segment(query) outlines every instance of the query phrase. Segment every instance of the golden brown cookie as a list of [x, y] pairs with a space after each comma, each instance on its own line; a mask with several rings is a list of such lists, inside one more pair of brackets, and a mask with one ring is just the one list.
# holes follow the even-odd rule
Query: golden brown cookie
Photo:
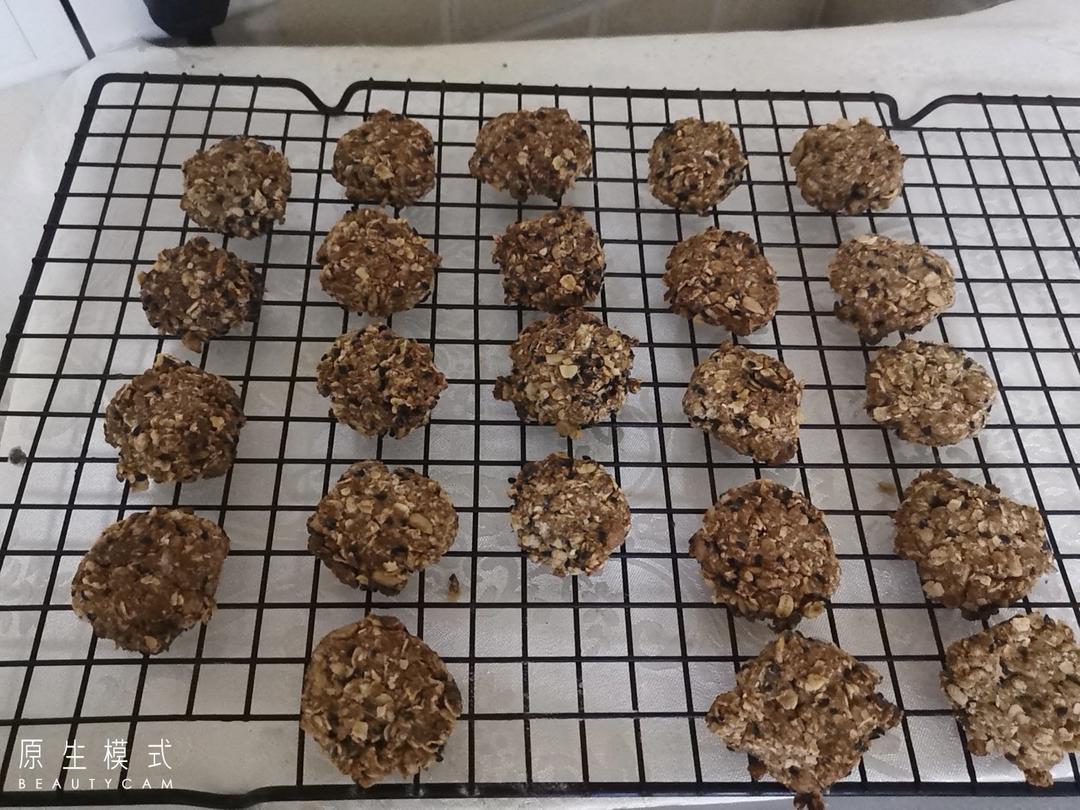
[[382, 109], [373, 114], [363, 123], [342, 135], [337, 142], [332, 162], [332, 175], [345, 189], [346, 196], [350, 201], [383, 205], [388, 204], [398, 208], [413, 204], [431, 191], [435, 184], [435, 148], [432, 136], [428, 129], [416, 120]]
[[794, 169], [796, 183], [805, 201], [812, 206], [828, 213], [864, 214], [868, 211], [887, 209], [902, 190], [904, 158], [898, 147], [881, 128], [862, 118], [854, 123], [845, 119], [806, 130], [791, 152], [788, 160]]
[[965, 732], [968, 750], [977, 756], [999, 753], [1023, 771], [1028, 784], [1044, 788], [1054, 784], [1050, 771], [1067, 753], [1080, 752], [1080, 649], [1069, 626], [1035, 612], [1016, 617], [953, 644], [948, 647], [940, 682]]

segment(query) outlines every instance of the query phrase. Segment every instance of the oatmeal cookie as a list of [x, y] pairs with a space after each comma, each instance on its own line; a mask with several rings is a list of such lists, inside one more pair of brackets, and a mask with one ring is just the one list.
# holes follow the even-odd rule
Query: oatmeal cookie
[[471, 175], [501, 191], [506, 190], [515, 200], [524, 201], [533, 193], [558, 201], [574, 184], [577, 177], [588, 174], [592, 166], [592, 147], [584, 128], [563, 108], [544, 107], [537, 109], [504, 113], [485, 122], [477, 135], [475, 151], [468, 162]]
[[977, 756], [999, 753], [1022, 770], [1029, 785], [1048, 788], [1054, 783], [1050, 771], [1068, 752], [1080, 752], [1080, 649], [1068, 624], [1034, 613], [1016, 617], [953, 644], [948, 647], [940, 683], [965, 731], [968, 750]]
[[379, 460], [364, 460], [351, 465], [319, 503], [307, 524], [309, 534], [308, 547], [343, 583], [392, 595], [402, 591], [412, 574], [438, 561], [455, 541], [458, 528], [458, 516], [451, 501], [437, 482], [407, 467], [389, 468]]
[[541, 461], [526, 463], [512, 483], [508, 494], [511, 500], [510, 521], [521, 547], [533, 562], [547, 565], [558, 577], [570, 574], [591, 574], [600, 568], [612, 552], [624, 542], [630, 528], [631, 514], [626, 498], [611, 475], [598, 463], [587, 457], [573, 459], [562, 453], [553, 453]]
[[881, 350], [869, 365], [866, 374], [866, 410], [873, 420], [885, 427], [895, 429], [900, 438], [925, 445], [936, 446], [955, 444], [978, 433], [986, 423], [997, 392], [996, 386], [984, 367], [960, 350], [948, 345], [905, 339], [895, 346]]
[[182, 164], [183, 184], [180, 206], [196, 223], [210, 230], [242, 238], [251, 238], [269, 231], [274, 222], [284, 222], [287, 198], [291, 192], [291, 170], [285, 157], [274, 148], [253, 138], [233, 135], [203, 150], [199, 150]]
[[561, 436], [577, 436], [582, 428], [597, 423], [620, 410], [628, 393], [637, 393], [641, 382], [630, 376], [636, 340], [604, 324], [596, 315], [575, 307], [526, 325], [510, 349], [512, 368], [510, 375], [498, 377], [494, 387], [494, 398], [513, 403], [520, 419], [554, 426]]
[[597, 234], [582, 213], [572, 208], [560, 208], [534, 219], [511, 224], [503, 236], [494, 236], [493, 260], [502, 270], [502, 280], [507, 303], [553, 312], [570, 307], [580, 307], [592, 301], [599, 293], [604, 280], [605, 256]]
[[900, 242], [881, 235], [864, 235], [842, 242], [828, 268], [830, 285], [840, 299], [833, 309], [839, 319], [853, 325], [863, 340], [869, 343], [877, 343], [890, 332], [919, 330], [953, 304], [955, 298], [953, 270], [945, 259], [919, 244]]
[[779, 300], [779, 289], [775, 272], [755, 241], [746, 233], [710, 227], [704, 232], [687, 238], [675, 245], [668, 257], [663, 281], [666, 287], [664, 298], [676, 313], [693, 320], [725, 327], [735, 334], [745, 336], [769, 322], [775, 314]]
[[428, 297], [433, 284], [435, 270], [440, 263], [440, 257], [428, 248], [426, 239], [413, 229], [405, 219], [392, 218], [379, 209], [366, 208], [348, 212], [332, 226], [315, 256], [321, 268], [319, 276], [321, 286], [328, 295], [350, 311], [380, 317], [410, 309]]
[[924, 591], [928, 598], [947, 607], [961, 609], [967, 619], [983, 618], [1027, 595], [1039, 577], [1053, 569], [1042, 517], [1037, 509], [1016, 502], [1000, 494], [997, 488], [978, 485], [940, 469], [921, 473], [908, 487], [894, 518], [896, 526], [895, 548], [898, 555], [916, 563]]
[[856, 124], [845, 119], [806, 130], [791, 152], [788, 160], [794, 169], [796, 183], [805, 201], [823, 212], [855, 215], [888, 208], [902, 190], [904, 158], [898, 147], [881, 128], [862, 117]]
[[799, 426], [803, 419], [800, 408], [802, 385], [787, 366], [775, 358], [729, 342], [725, 342], [695, 368], [682, 401], [684, 410], [691, 424], [709, 432], [728, 447], [761, 463], [780, 464], [790, 459], [797, 450]]
[[239, 397], [228, 380], [166, 354], [159, 354], [153, 365], [117, 390], [106, 408], [104, 430], [106, 441], [118, 450], [117, 479], [130, 483], [134, 489], [145, 489], [148, 479], [158, 483], [185, 482], [222, 475], [233, 465], [241, 427], [246, 423]]
[[76, 615], [90, 622], [96, 636], [113, 640], [121, 649], [150, 654], [164, 653], [181, 633], [199, 623], [207, 623], [216, 608], [214, 597], [224, 560], [229, 550], [229, 539], [218, 525], [184, 509], [156, 507], [147, 512], [135, 513], [107, 527], [81, 560], [71, 586], [72, 606]]
[[803, 618], [818, 616], [839, 582], [839, 564], [823, 514], [801, 494], [771, 480], [761, 479], [729, 490], [705, 513], [702, 526], [690, 540], [690, 555], [700, 563], [702, 575], [712, 586], [714, 599], [747, 618], [769, 621], [776, 631], [795, 626]]
[[649, 153], [649, 185], [652, 195], [661, 202], [677, 209], [704, 215], [710, 208], [729, 196], [739, 181], [747, 165], [738, 137], [726, 122], [714, 121], [703, 121], [697, 118], [684, 118], [665, 126], [655, 139]]
[[346, 197], [353, 202], [371, 203], [399, 208], [415, 203], [434, 188], [436, 178], [434, 141], [428, 129], [416, 120], [382, 109], [372, 115], [363, 123], [342, 135], [337, 142], [333, 157], [332, 174], [335, 180], [345, 188]]
[[461, 693], [441, 658], [425, 642], [409, 633], [398, 619], [388, 616], [369, 615], [361, 621], [330, 632], [316, 645], [306, 670], [301, 701], [300, 727], [318, 743], [338, 769], [365, 788], [396, 772], [405, 778], [414, 775], [439, 758], [462, 710]]
[[435, 365], [431, 350], [416, 341], [399, 336], [384, 324], [372, 324], [361, 330], [356, 330], [340, 335], [316, 367], [317, 392], [330, 399], [331, 414], [339, 421], [368, 436], [385, 435], [400, 438], [428, 422], [430, 415], [447, 383], [444, 375]]
[[880, 674], [833, 644], [807, 638], [795, 631], [786, 631], [763, 648], [760, 654], [737, 672], [735, 689], [718, 695], [705, 717], [706, 726], [720, 737], [730, 749], [749, 753], [751, 778], [757, 780], [766, 773], [796, 793], [796, 806], [825, 809], [821, 794], [855, 767], [871, 742], [899, 723], [902, 712], [875, 689], [881, 681]]
[[138, 273], [141, 303], [150, 325], [164, 334], [178, 335], [184, 346], [195, 352], [201, 352], [205, 341], [227, 334], [236, 325], [257, 320], [263, 291], [263, 281], [251, 264], [240, 259], [230, 252], [215, 246], [200, 236], [190, 240], [183, 245], [161, 251], [151, 270]]

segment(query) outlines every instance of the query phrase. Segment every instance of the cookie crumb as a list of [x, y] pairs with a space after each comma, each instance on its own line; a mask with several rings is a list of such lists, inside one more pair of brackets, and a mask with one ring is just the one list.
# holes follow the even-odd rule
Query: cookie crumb
[[459, 579], [455, 573], [451, 573], [448, 582], [447, 596], [449, 601], [455, 602], [459, 599], [461, 591], [461, 587]]
[[27, 461], [28, 457], [21, 447], [15, 446], [8, 452], [8, 462], [14, 465], [22, 465]]

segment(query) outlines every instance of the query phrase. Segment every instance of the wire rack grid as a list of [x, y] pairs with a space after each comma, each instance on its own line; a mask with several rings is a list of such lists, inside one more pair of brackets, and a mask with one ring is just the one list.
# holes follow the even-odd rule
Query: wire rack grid
[[[1027, 794], [1018, 771], [996, 758], [971, 759], [936, 683], [945, 645], [979, 626], [925, 603], [912, 566], [893, 555], [889, 516], [904, 485], [924, 467], [944, 466], [1040, 506], [1058, 566], [1017, 609], [1039, 608], [1076, 626], [1080, 544], [1080, 385], [1079, 338], [1080, 99], [944, 97], [903, 121], [892, 98], [875, 93], [725, 92], [357, 82], [331, 107], [298, 82], [277, 79], [115, 74], [94, 86], [3, 355], [2, 449], [19, 448], [25, 462], [0, 464], [0, 776], [4, 800], [20, 804], [170, 802], [239, 807], [266, 799], [638, 794], [774, 793], [780, 785], [748, 781], [745, 756], [727, 752], [701, 721], [714, 694], [733, 685], [735, 669], [770, 639], [770, 631], [713, 605], [686, 547], [704, 508], [728, 487], [765, 475], [805, 491], [825, 511], [842, 564], [842, 585], [824, 614], [801, 629], [838, 643], [882, 672], [883, 691], [906, 712], [901, 726], [877, 741], [837, 793]], [[505, 305], [490, 253], [492, 235], [549, 204], [516, 204], [467, 176], [466, 162], [479, 124], [501, 111], [543, 104], [563, 105], [586, 126], [594, 146], [594, 170], [563, 201], [585, 210], [605, 242], [609, 273], [596, 308], [608, 322], [640, 339], [634, 370], [644, 384], [617, 417], [568, 442], [546, 427], [524, 426], [490, 393], [511, 341], [535, 314]], [[395, 330], [430, 344], [450, 383], [427, 427], [400, 441], [367, 440], [334, 424], [313, 387], [313, 364], [339, 332], [360, 325], [320, 291], [312, 257], [327, 229], [349, 206], [328, 171], [335, 139], [369, 113], [383, 107], [407, 113], [432, 128], [440, 171], [435, 193], [404, 213], [444, 258], [430, 301], [392, 318]], [[923, 334], [967, 349], [991, 369], [1002, 394], [990, 424], [977, 439], [937, 451], [900, 442], [870, 422], [860, 408], [868, 348], [834, 318], [824, 268], [838, 241], [866, 231], [920, 241], [947, 256], [959, 272], [957, 304]], [[745, 342], [780, 357], [806, 382], [801, 448], [791, 463], [767, 468], [735, 455], [687, 425], [679, 401], [692, 369], [727, 333], [674, 316], [663, 302], [660, 276], [671, 245], [710, 224], [746, 230], [760, 242], [781, 279], [778, 317]], [[422, 775], [361, 791], [337, 773], [297, 728], [298, 699], [305, 660], [321, 635], [371, 609], [397, 614], [441, 654], [463, 689], [466, 710], [439, 763]], [[267, 292], [259, 324], [210, 343], [198, 358], [151, 331], [139, 306], [136, 273], [197, 231], [179, 210], [180, 164], [195, 149], [241, 131], [283, 148], [294, 170], [286, 223], [262, 239], [221, 241], [264, 272]], [[81, 555], [105, 525], [135, 510], [166, 503], [189, 506], [222, 524], [232, 541], [213, 620], [155, 658], [132, 656], [98, 643], [69, 610], [69, 582]], [[443, 483], [461, 514], [461, 532], [451, 551], [395, 598], [354, 592], [327, 576], [305, 549], [307, 514], [349, 462], [371, 456], [414, 466]], [[114, 480], [115, 453], [102, 441], [102, 409], [115, 390], [163, 349], [188, 358], [236, 383], [248, 415], [235, 468], [221, 479], [133, 492]], [[588, 454], [612, 467], [633, 508], [633, 528], [624, 548], [591, 578], [556, 579], [522, 559], [507, 524], [506, 480], [525, 462], [559, 449]], [[841, 117], [868, 116], [889, 129], [908, 158], [904, 194], [889, 211], [841, 220], [810, 210], [799, 198], [784, 158], [805, 126]], [[730, 121], [751, 161], [744, 183], [709, 217], [680, 216], [652, 200], [645, 183], [648, 148], [662, 125], [687, 115]], [[172, 787], [164, 786], [144, 751], [168, 739]], [[1056, 769], [1055, 793], [1076, 795], [1078, 764], [1072, 756]], [[108, 739], [126, 740], [129, 760], [108, 771], [99, 748]], [[26, 739], [41, 741], [41, 769], [28, 774], [21, 755]], [[447, 589], [451, 573], [462, 583], [459, 599]]]

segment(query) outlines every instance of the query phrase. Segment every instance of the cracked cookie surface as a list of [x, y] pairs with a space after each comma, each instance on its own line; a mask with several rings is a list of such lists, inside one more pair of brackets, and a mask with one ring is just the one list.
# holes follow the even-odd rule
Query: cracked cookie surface
[[155, 507], [147, 512], [135, 513], [107, 527], [81, 560], [71, 585], [72, 605], [75, 614], [91, 623], [96, 636], [113, 640], [120, 649], [151, 654], [164, 653], [182, 632], [211, 618], [216, 605], [214, 598], [225, 557], [229, 550], [229, 539], [218, 525], [185, 509]]
[[210, 230], [246, 239], [268, 232], [274, 222], [284, 222], [287, 199], [291, 191], [291, 170], [284, 155], [269, 145], [250, 137], [230, 136], [196, 153], [182, 163], [183, 184], [180, 206], [196, 223]]
[[745, 751], [751, 757], [750, 772], [752, 780], [768, 774], [796, 793], [796, 806], [824, 809], [821, 793], [848, 774], [857, 764], [872, 741], [899, 723], [902, 712], [876, 690], [882, 675], [833, 644], [807, 638], [795, 631], [786, 631], [764, 647], [759, 655], [738, 670], [735, 689], [718, 695], [705, 717], [706, 726], [720, 737], [731, 750]]
[[747, 618], [769, 621], [775, 630], [793, 627], [803, 618], [812, 618], [820, 614], [839, 582], [840, 568], [823, 514], [805, 496], [771, 480], [761, 479], [728, 490], [705, 513], [701, 527], [690, 540], [690, 555], [700, 563], [702, 575], [713, 589], [714, 599]]
[[384, 324], [372, 324], [361, 330], [355, 330], [339, 336], [316, 367], [316, 387], [321, 396], [330, 398], [330, 410], [337, 420], [368, 436], [385, 435], [400, 438], [429, 421], [431, 412], [447, 384], [445, 376], [435, 365], [432, 353], [426, 346], [397, 334]]
[[854, 123], [846, 119], [806, 130], [789, 155], [789, 162], [794, 169], [796, 183], [805, 201], [810, 205], [824, 212], [854, 215], [887, 208], [902, 191], [904, 158], [899, 149], [882, 128], [874, 125], [865, 117]]
[[640, 382], [630, 376], [636, 340], [608, 326], [595, 315], [579, 308], [572, 308], [526, 325], [510, 348], [512, 367], [511, 374], [497, 378], [494, 388], [494, 398], [513, 403], [522, 420], [553, 425], [561, 436], [577, 436], [582, 428], [603, 420], [621, 409], [628, 393], [639, 391]]
[[335, 180], [344, 187], [347, 198], [354, 202], [388, 204], [398, 208], [413, 204], [431, 191], [436, 182], [435, 147], [431, 133], [422, 123], [383, 108], [370, 116], [365, 122], [343, 134], [336, 143], [331, 171]]
[[1018, 616], [949, 646], [940, 682], [965, 732], [969, 751], [979, 756], [999, 753], [1023, 771], [1027, 783], [1046, 788], [1054, 783], [1050, 770], [1068, 753], [1080, 751], [1080, 651], [1070, 626], [1035, 612]]
[[425, 642], [411, 634], [397, 618], [371, 614], [359, 622], [331, 631], [315, 647], [305, 674], [300, 710], [300, 727], [315, 740], [338, 769], [365, 788], [394, 773], [410, 778], [439, 758], [463, 708], [460, 691], [441, 658]]
[[564, 453], [553, 453], [541, 461], [526, 463], [512, 483], [508, 494], [511, 500], [510, 521], [521, 547], [533, 562], [547, 565], [558, 577], [570, 574], [591, 574], [602, 566], [612, 552], [622, 544], [630, 528], [631, 514], [626, 498], [611, 475], [597, 462], [587, 457], [571, 459]]
[[161, 251], [151, 269], [138, 275], [141, 303], [150, 325], [164, 334], [178, 336], [185, 347], [199, 353], [207, 340], [227, 334], [233, 327], [257, 320], [263, 291], [263, 281], [251, 264], [240, 259], [232, 253], [215, 246], [200, 235], [179, 246]]
[[905, 339], [895, 346], [880, 350], [867, 368], [865, 409], [872, 419], [884, 427], [895, 429], [899, 438], [930, 446], [938, 446], [955, 444], [978, 433], [986, 423], [997, 392], [997, 387], [984, 367], [961, 350], [948, 345]]
[[727, 446], [762, 463], [779, 464], [789, 460], [796, 452], [802, 414], [800, 409], [802, 386], [788, 367], [775, 358], [725, 341], [695, 368], [682, 401], [691, 424], [709, 432]]
[[895, 547], [898, 555], [916, 563], [924, 592], [930, 600], [951, 608], [959, 608], [967, 618], [985, 617], [1027, 595], [1038, 579], [1053, 568], [1042, 517], [1036, 508], [1018, 503], [1004, 496], [994, 487], [982, 486], [955, 476], [944, 469], [922, 472], [908, 487], [894, 518], [896, 528]]
[[663, 279], [666, 288], [664, 297], [676, 313], [693, 320], [725, 327], [735, 334], [745, 336], [769, 322], [775, 314], [779, 299], [779, 289], [775, 272], [757, 244], [747, 233], [712, 228], [678, 242], [669, 254]]
[[435, 271], [441, 261], [440, 257], [428, 248], [427, 241], [404, 219], [391, 217], [379, 209], [366, 208], [348, 212], [332, 226], [315, 256], [321, 268], [319, 278], [323, 290], [349, 311], [382, 317], [410, 309], [428, 297], [433, 286]]
[[475, 150], [469, 161], [469, 174], [501, 191], [507, 191], [515, 200], [522, 201], [535, 194], [557, 201], [572, 187], [579, 176], [588, 175], [592, 166], [592, 146], [584, 128], [563, 108], [544, 107], [537, 109], [503, 113], [485, 122], [476, 138]]
[[153, 365], [117, 390], [106, 408], [104, 429], [106, 441], [118, 450], [117, 479], [128, 482], [136, 489], [146, 488], [148, 479], [157, 483], [186, 482], [223, 475], [233, 465], [241, 427], [246, 423], [239, 396], [228, 380], [166, 354], [159, 354]]
[[604, 279], [605, 257], [600, 241], [595, 231], [581, 212], [571, 208], [560, 208], [534, 219], [511, 224], [503, 235], [494, 237], [493, 259], [501, 269], [506, 302], [549, 312], [586, 305], [598, 295]]
[[676, 209], [703, 215], [712, 207], [730, 195], [738, 183], [747, 165], [738, 137], [726, 122], [714, 121], [703, 121], [697, 118], [683, 118], [665, 126], [655, 139], [649, 153], [649, 185], [652, 195], [659, 201]]
[[343, 583], [392, 595], [402, 591], [412, 574], [438, 561], [455, 541], [458, 528], [458, 517], [452, 502], [437, 482], [407, 467], [389, 468], [379, 460], [365, 460], [351, 465], [319, 503], [307, 524], [309, 534], [308, 547]]
[[897, 331], [913, 331], [923, 327], [939, 314], [953, 305], [955, 299], [954, 274], [948, 262], [939, 255], [919, 244], [902, 242], [878, 235], [863, 235], [843, 242], [828, 267], [829, 283], [840, 299], [833, 309], [839, 319], [854, 326], [863, 340], [869, 343], [877, 343], [888, 334]]

